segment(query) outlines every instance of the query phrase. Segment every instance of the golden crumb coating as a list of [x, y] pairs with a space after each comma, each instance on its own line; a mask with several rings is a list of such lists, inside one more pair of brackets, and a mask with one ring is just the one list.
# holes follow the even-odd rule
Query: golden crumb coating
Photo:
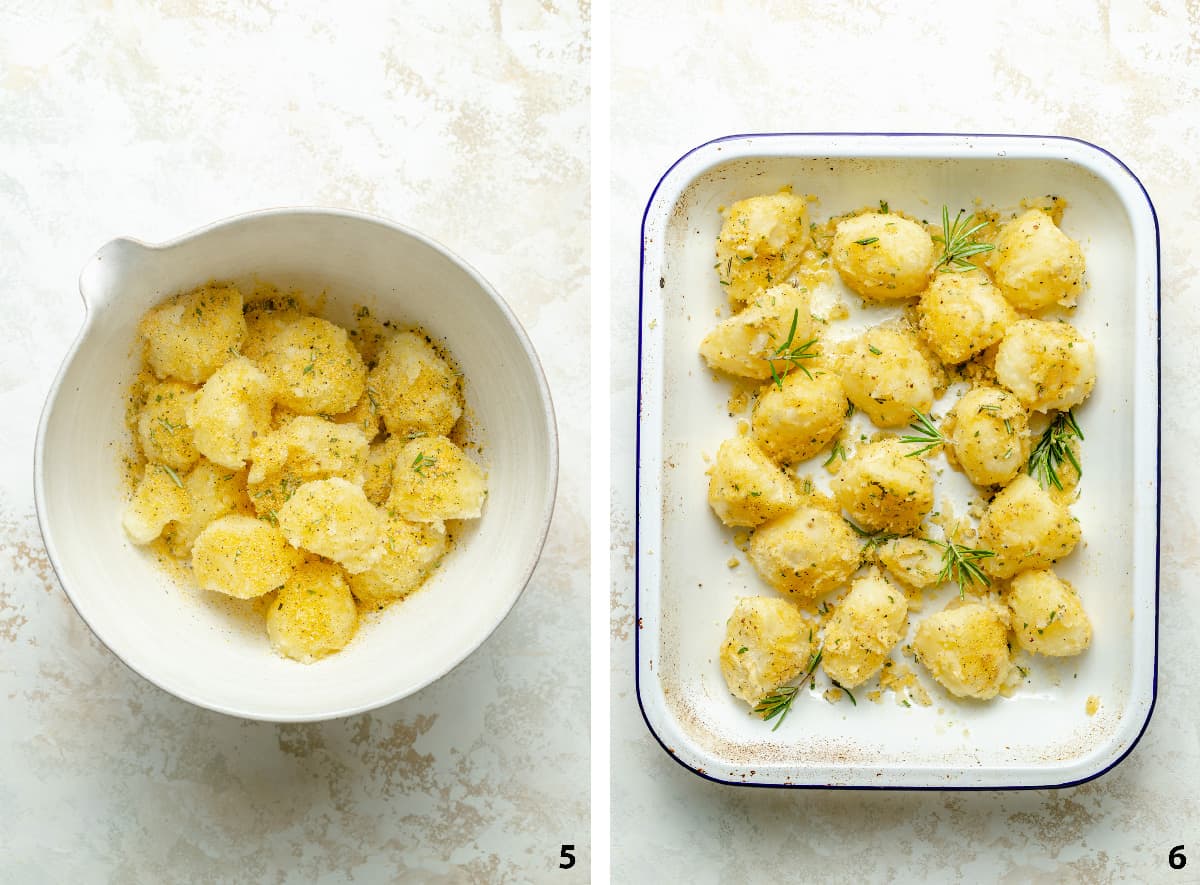
[[388, 517], [383, 536], [384, 554], [369, 570], [349, 576], [350, 588], [357, 599], [366, 604], [381, 606], [404, 598], [423, 584], [445, 555], [448, 543], [445, 527], [441, 522], [411, 522], [398, 515]]
[[1070, 324], [1063, 322], [1026, 319], [1012, 325], [998, 347], [995, 360], [996, 379], [1016, 395], [1023, 405], [1034, 411], [1065, 410], [1081, 404], [1091, 393], [1097, 378], [1095, 346]]
[[486, 472], [446, 437], [431, 436], [412, 439], [399, 448], [393, 469], [391, 487], [386, 506], [407, 519], [420, 522], [478, 518], [481, 514], [487, 493]]
[[736, 202], [727, 211], [716, 245], [717, 271], [730, 299], [736, 304], [749, 303], [758, 291], [786, 281], [799, 264], [811, 241], [806, 202], [802, 197], [785, 190], [774, 194], [756, 196]]
[[979, 526], [979, 547], [996, 553], [994, 557], [981, 561], [982, 569], [995, 578], [1009, 578], [1021, 571], [1046, 567], [1071, 553], [1082, 536], [1080, 526], [1067, 509], [1027, 474], [1021, 474], [992, 500], [984, 514]]
[[344, 412], [354, 407], [363, 396], [366, 384], [367, 368], [345, 329], [319, 317], [303, 316], [287, 324], [271, 338], [259, 362], [274, 385], [278, 402], [295, 411], [307, 414], [322, 413], [332, 415]]
[[354, 425], [366, 438], [370, 442], [376, 439], [382, 429], [382, 416], [375, 393], [369, 387], [364, 389], [363, 395], [355, 406], [345, 412], [332, 416], [332, 420], [340, 424]]
[[339, 563], [351, 574], [367, 570], [377, 562], [384, 552], [382, 543], [385, 518], [381, 511], [369, 502], [359, 486], [339, 477], [309, 482], [299, 486], [278, 510], [279, 529], [291, 544]]
[[788, 341], [791, 333], [791, 351], [813, 340], [815, 324], [810, 314], [809, 295], [792, 285], [779, 285], [754, 295], [749, 306], [721, 322], [709, 332], [700, 344], [700, 353], [711, 368], [738, 376], [762, 380], [772, 378], [772, 366], [780, 376], [793, 368], [792, 363], [782, 359], [771, 359]]
[[400, 451], [407, 441], [399, 436], [389, 435], [383, 440], [372, 443], [369, 448], [364, 472], [363, 489], [369, 500], [377, 506], [384, 506], [391, 492], [392, 476]]
[[190, 503], [181, 479], [173, 469], [164, 465], [147, 464], [143, 475], [136, 488], [132, 499], [124, 512], [122, 523], [127, 534], [135, 544], [143, 545], [157, 539], [169, 522], [186, 519], [190, 512]]
[[1057, 657], [1078, 655], [1090, 646], [1092, 635], [1092, 627], [1078, 594], [1070, 583], [1060, 579], [1051, 569], [1034, 569], [1015, 575], [1003, 597], [1012, 613], [1012, 629], [1020, 646], [1033, 653]]
[[844, 688], [855, 688], [877, 674], [882, 668], [885, 660], [904, 634], [907, 624], [907, 599], [902, 591], [891, 585], [877, 569], [872, 569], [864, 576], [854, 581], [849, 592], [837, 605], [825, 627], [822, 666], [826, 675]]
[[138, 438], [142, 452], [148, 461], [167, 465], [178, 471], [186, 471], [201, 457], [194, 444], [192, 431], [187, 422], [187, 411], [195, 397], [196, 387], [181, 382], [167, 381], [150, 386], [145, 404], [139, 412], [137, 423]]
[[938, 358], [946, 365], [954, 365], [966, 361], [1002, 339], [1008, 327], [1020, 317], [982, 270], [960, 273], [939, 273], [922, 295], [917, 306], [920, 330]]
[[894, 214], [867, 212], [844, 219], [838, 223], [832, 246], [832, 260], [844, 283], [862, 297], [877, 301], [892, 301], [911, 297], [920, 293], [928, 285], [934, 257], [934, 244], [929, 234], [920, 224]]
[[248, 476], [248, 489], [256, 511], [260, 514], [276, 511], [301, 484], [313, 480], [340, 477], [358, 485], [362, 485], [368, 450], [368, 441], [356, 425], [336, 423], [319, 417], [301, 416], [292, 419], [278, 429], [257, 438], [251, 448], [251, 465]]
[[1017, 398], [1006, 390], [990, 386], [976, 386], [962, 396], [942, 424], [942, 432], [951, 442], [953, 460], [976, 486], [984, 487], [1008, 484], [1025, 464], [1030, 452], [1030, 441], [1028, 427], [1029, 415]]
[[913, 532], [933, 506], [933, 477], [923, 457], [910, 457], [913, 448], [894, 438], [888, 438], [860, 446], [831, 482], [831, 488], [839, 504], [862, 529], [900, 534]]
[[1049, 214], [1035, 207], [1005, 225], [1000, 232], [990, 264], [997, 284], [1007, 300], [1019, 309], [1032, 312], [1055, 306], [1070, 307], [1075, 305], [1084, 285], [1085, 262], [1079, 244], [1060, 230]]
[[913, 409], [926, 413], [931, 409], [940, 384], [940, 378], [924, 353], [916, 336], [909, 330], [893, 326], [875, 326], [853, 339], [839, 345], [837, 360], [843, 385], [850, 401], [879, 427], [903, 427], [913, 420]]
[[771, 692], [804, 673], [809, 665], [813, 648], [814, 626], [792, 605], [785, 600], [758, 596], [739, 599], [727, 621], [725, 639], [720, 648], [720, 666], [727, 685], [732, 694], [753, 706]]
[[229, 513], [253, 514], [253, 509], [246, 491], [246, 471], [233, 471], [202, 458], [182, 479], [188, 496], [190, 511], [187, 516], [167, 526], [163, 533], [173, 556], [183, 559], [190, 557], [194, 541], [210, 522]]
[[753, 411], [752, 424], [753, 437], [763, 451], [778, 463], [785, 464], [797, 463], [814, 457], [836, 438], [845, 424], [848, 403], [840, 377], [832, 371], [816, 369], [809, 372], [793, 371], [784, 378], [781, 385], [769, 385], [760, 396]]
[[1008, 642], [1008, 624], [1003, 616], [992, 607], [982, 603], [969, 603], [928, 616], [918, 626], [913, 643], [916, 657], [942, 686], [955, 696], [989, 700], [997, 695], [1011, 672], [1012, 662]]
[[266, 627], [271, 646], [280, 654], [303, 663], [311, 663], [345, 647], [355, 634], [358, 624], [358, 611], [343, 571], [335, 565], [321, 562], [310, 562], [297, 568], [272, 601], [267, 610]]
[[198, 584], [204, 589], [218, 592], [240, 599], [255, 598], [282, 586], [302, 560], [302, 554], [289, 545], [278, 529], [259, 519], [242, 515], [226, 515], [210, 522], [195, 540], [192, 550], [192, 568]]
[[272, 385], [268, 377], [246, 358], [239, 357], [229, 361], [208, 378], [187, 410], [187, 419], [197, 450], [214, 463], [236, 470], [245, 466], [254, 439], [267, 431], [271, 421]]
[[234, 286], [208, 285], [170, 298], [148, 311], [139, 322], [139, 332], [145, 343], [145, 359], [159, 379], [173, 378], [192, 384], [200, 384], [237, 353], [246, 331], [246, 325], [242, 314], [243, 300], [240, 291]]
[[279, 296], [247, 302], [244, 309], [247, 330], [240, 349], [243, 356], [258, 362], [267, 352], [272, 339], [287, 326], [300, 319], [304, 315], [295, 297]]
[[402, 332], [388, 338], [380, 348], [377, 365], [370, 372], [368, 386], [373, 392], [387, 428], [392, 434], [405, 435], [418, 432], [430, 435], [447, 435], [462, 414], [462, 399], [457, 377], [451, 367], [434, 349], [427, 339], [413, 332]]
[[725, 525], [753, 527], [792, 510], [799, 504], [799, 494], [792, 479], [777, 465], [747, 436], [738, 436], [722, 442], [710, 471], [708, 501], [713, 510]]
[[842, 585], [860, 565], [862, 544], [851, 528], [839, 514], [823, 507], [804, 504], [793, 511], [758, 528], [751, 537], [748, 553], [750, 560], [761, 577], [776, 590], [803, 599], [814, 599]]

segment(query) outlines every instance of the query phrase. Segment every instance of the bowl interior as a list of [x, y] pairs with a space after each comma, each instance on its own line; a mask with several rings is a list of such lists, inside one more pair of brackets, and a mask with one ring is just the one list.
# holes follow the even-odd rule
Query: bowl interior
[[[80, 279], [90, 315], [51, 395], [43, 421], [35, 480], [43, 532], [60, 580], [81, 614], [105, 644], [142, 675], [181, 697], [208, 707], [251, 718], [301, 720], [347, 714], [403, 697], [441, 676], [478, 646], [504, 618], [527, 582], [548, 528], [556, 481], [557, 450], [549, 393], [528, 341], [500, 298], [474, 272], [419, 235], [362, 216], [320, 211], [280, 211], [235, 219], [159, 248], [124, 240], [113, 241], [92, 259]], [[271, 653], [260, 616], [246, 603], [232, 602], [172, 579], [147, 552], [130, 544], [119, 525], [126, 497], [119, 461], [128, 446], [123, 397], [141, 355], [134, 328], [143, 311], [164, 297], [214, 279], [248, 283], [255, 279], [324, 296], [322, 315], [350, 326], [354, 304], [366, 304], [379, 319], [419, 325], [446, 344], [465, 374], [467, 402], [489, 475], [489, 495], [482, 520], [465, 524], [456, 547], [430, 582], [406, 601], [366, 618], [356, 639], [342, 652], [307, 667]]]

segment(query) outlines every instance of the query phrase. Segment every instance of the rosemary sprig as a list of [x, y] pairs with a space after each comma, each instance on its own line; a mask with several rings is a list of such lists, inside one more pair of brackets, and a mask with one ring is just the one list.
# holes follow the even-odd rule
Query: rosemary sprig
[[948, 537], [946, 541], [941, 542], [926, 538], [925, 540], [943, 549], [942, 568], [938, 576], [939, 583], [953, 581], [958, 584], [960, 591], [960, 598], [965, 598], [965, 588], [977, 582], [985, 586], [991, 586], [991, 580], [978, 565], [979, 561], [997, 555], [992, 551], [970, 548], [956, 544], [952, 538]]
[[428, 466], [435, 466], [438, 460], [434, 457], [426, 455], [420, 451], [412, 463], [411, 467], [418, 475], [425, 476], [423, 470]]
[[932, 239], [943, 244], [943, 251], [935, 267], [942, 272], [954, 272], [975, 269], [975, 265], [966, 259], [978, 254], [991, 251], [995, 248], [992, 244], [976, 242], [973, 237], [976, 233], [987, 225], [987, 220], [971, 225], [976, 216], [972, 213], [963, 218], [964, 210], [960, 209], [953, 223], [949, 219], [948, 208], [944, 204], [942, 214], [943, 235], [934, 235]]
[[1065, 460], [1074, 467], [1077, 475], [1082, 476], [1081, 466], [1071, 444], [1072, 437], [1082, 441], [1084, 436], [1071, 410], [1057, 414], [1046, 429], [1030, 454], [1027, 465], [1027, 472], [1036, 478], [1043, 487], [1048, 488], [1052, 485], [1061, 492], [1063, 486], [1057, 470]]
[[817, 339], [814, 338], [798, 346], [793, 345], [798, 323], [798, 308], [794, 312], [787, 338], [772, 354], [763, 358], [768, 361], [774, 383], [782, 390], [782, 380], [790, 371], [790, 367], [785, 367], [781, 374], [774, 365], [776, 360], [790, 362], [794, 368], [799, 368], [808, 377], [812, 380], [812, 374], [801, 361], [816, 358], [818, 354], [810, 351], [811, 347], [817, 343]]
[[949, 444], [949, 440], [943, 435], [933, 423], [931, 417], [914, 408], [912, 408], [916, 421], [909, 425], [915, 434], [900, 437], [902, 443], [918, 445], [922, 447], [908, 453], [906, 457], [915, 457], [943, 445]]
[[823, 656], [823, 647], [812, 655], [807, 669], [797, 684], [793, 686], [782, 686], [762, 698], [753, 709], [754, 713], [758, 714], [763, 721], [769, 721], [774, 718], [779, 717], [771, 731], [776, 731], [782, 723], [800, 689], [813, 675]]

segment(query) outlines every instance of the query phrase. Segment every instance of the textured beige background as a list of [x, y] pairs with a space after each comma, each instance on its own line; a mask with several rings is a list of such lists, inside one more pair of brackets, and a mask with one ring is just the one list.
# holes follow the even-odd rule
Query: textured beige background
[[[587, 404], [587, 3], [529, 0], [328, 4], [210, 2], [53, 4], [21, 0], [0, 7], [0, 447], [0, 874], [2, 882], [585, 882], [588, 859]], [[238, 211], [297, 203], [359, 208], [423, 229], [468, 259], [506, 295], [540, 351], [556, 400], [563, 455], [558, 509], [546, 553], [531, 585], [506, 622], [478, 653], [430, 690], [377, 712], [327, 724], [282, 727], [239, 721], [191, 708], [135, 677], [93, 639], [62, 594], [40, 548], [30, 479], [35, 428], [44, 393], [82, 319], [75, 274], [94, 249], [117, 234], [157, 241]], [[577, 843], [579, 864], [571, 874], [557, 870], [560, 843]]]
[[[863, 1], [662, 3], [616, 0], [614, 7], [613, 161], [614, 475], [613, 881], [655, 881], [651, 869], [670, 869], [676, 882], [811, 881], [1200, 882], [1200, 699], [1194, 658], [1200, 611], [1192, 580], [1199, 564], [1193, 502], [1200, 490], [1193, 449], [1200, 424], [1190, 408], [1200, 367], [1197, 270], [1200, 261], [1197, 162], [1200, 148], [1200, 4], [1180, 0], [1052, 3], [1030, 0], [1001, 4], [905, 4]], [[1162, 227], [1163, 299], [1163, 480], [1160, 683], [1157, 709], [1142, 743], [1116, 770], [1091, 784], [1058, 792], [956, 794], [784, 792], [730, 788], [707, 783], [674, 763], [651, 738], [638, 711], [633, 686], [632, 509], [638, 232], [643, 209], [658, 178], [681, 153], [712, 138], [737, 132], [842, 131], [1055, 132], [1107, 146], [1133, 168], [1154, 198]], [[1191, 862], [1179, 873], [1167, 868], [1167, 853], [1180, 842], [1188, 845]]]

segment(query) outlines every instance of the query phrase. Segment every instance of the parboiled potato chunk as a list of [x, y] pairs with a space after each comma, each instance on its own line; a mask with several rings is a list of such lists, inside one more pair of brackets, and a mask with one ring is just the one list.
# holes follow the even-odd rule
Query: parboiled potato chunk
[[948, 366], [964, 362], [1002, 339], [1007, 328], [1019, 319], [1016, 312], [982, 270], [961, 273], [939, 273], [921, 296], [917, 308], [921, 332], [939, 359]]
[[945, 610], [925, 618], [918, 626], [913, 643], [916, 658], [927, 668], [935, 680], [955, 696], [982, 699], [996, 697], [1011, 671], [1012, 663], [1008, 642], [1008, 624], [996, 610], [982, 603], [970, 603]]
[[256, 518], [242, 515], [227, 515], [214, 520], [197, 536], [192, 549], [192, 569], [198, 583], [203, 589], [219, 592], [240, 599], [255, 598], [282, 586], [302, 560], [302, 554], [290, 546], [279, 530]]
[[138, 436], [142, 451], [148, 461], [167, 465], [178, 471], [186, 471], [197, 461], [200, 455], [194, 444], [192, 432], [187, 423], [187, 411], [195, 395], [196, 387], [180, 382], [168, 381], [155, 384], [149, 389], [145, 404], [139, 414], [137, 424]]
[[927, 539], [911, 537], [891, 539], [876, 546], [878, 559], [885, 566], [889, 573], [904, 585], [919, 590], [927, 589], [939, 585], [942, 568], [943, 549]]
[[823, 370], [814, 370], [810, 373], [794, 370], [783, 379], [782, 386], [770, 385], [760, 396], [753, 411], [752, 424], [753, 437], [761, 449], [780, 464], [797, 463], [814, 457], [840, 433], [846, 419], [847, 399], [840, 379], [835, 373]]
[[417, 437], [400, 447], [395, 461], [387, 507], [407, 519], [418, 522], [439, 521], [451, 519], [473, 519], [481, 516], [487, 492], [486, 475], [483, 468], [468, 458], [462, 449], [444, 437]]
[[267, 352], [273, 338], [287, 326], [297, 321], [304, 315], [294, 297], [286, 296], [279, 296], [247, 302], [244, 309], [246, 324], [246, 333], [239, 351], [250, 360], [259, 361]]
[[750, 302], [758, 291], [784, 282], [799, 264], [805, 251], [812, 242], [805, 199], [786, 190], [774, 194], [756, 196], [736, 202], [728, 210], [716, 243], [717, 271], [729, 297], [736, 305]]
[[856, 338], [839, 345], [838, 364], [843, 385], [849, 400], [878, 426], [884, 428], [905, 426], [913, 419], [913, 409], [929, 413], [941, 383], [914, 333], [891, 326], [875, 326]]
[[845, 219], [838, 223], [833, 241], [832, 260], [844, 283], [862, 297], [880, 302], [907, 298], [918, 294], [928, 285], [934, 257], [934, 244], [929, 234], [920, 224], [893, 214], [868, 212]]
[[199, 452], [214, 463], [235, 470], [242, 469], [249, 456], [253, 439], [267, 431], [271, 421], [273, 388], [269, 378], [248, 359], [239, 357], [228, 361], [205, 382], [188, 409], [187, 420], [193, 434], [194, 443]]
[[1016, 395], [1023, 405], [1034, 411], [1067, 410], [1082, 403], [1091, 393], [1096, 380], [1096, 359], [1094, 345], [1069, 323], [1028, 319], [1012, 324], [996, 351], [995, 370], [997, 380]]
[[1008, 578], [1021, 571], [1046, 567], [1071, 553], [1082, 536], [1079, 523], [1071, 517], [1069, 511], [1027, 474], [1021, 474], [992, 500], [979, 524], [979, 548], [994, 552], [995, 556], [981, 561], [982, 569], [995, 578]]
[[699, 351], [710, 367], [736, 376], [764, 380], [772, 377], [772, 365], [781, 376], [794, 367], [789, 361], [771, 358], [787, 341], [794, 320], [797, 326], [791, 340], [792, 350], [813, 340], [815, 324], [810, 313], [810, 300], [807, 293], [791, 285], [778, 285], [755, 295], [750, 306], [721, 322], [708, 333], [701, 343]]
[[1012, 629], [1021, 647], [1033, 653], [1056, 657], [1077, 655], [1089, 647], [1092, 636], [1092, 626], [1078, 595], [1070, 583], [1060, 579], [1050, 569], [1034, 569], [1017, 574], [1012, 580], [1004, 598], [1012, 614]]
[[709, 473], [708, 501], [714, 512], [725, 525], [753, 527], [795, 509], [800, 501], [799, 494], [792, 479], [762, 452], [750, 437], [738, 436], [722, 442]]
[[310, 562], [297, 568], [267, 609], [266, 626], [271, 645], [280, 654], [303, 663], [310, 663], [344, 648], [353, 637], [358, 625], [357, 607], [342, 570], [337, 566], [321, 562]]
[[301, 484], [312, 480], [339, 477], [355, 484], [362, 484], [368, 452], [368, 442], [356, 425], [340, 424], [319, 417], [301, 416], [293, 419], [278, 429], [257, 438], [251, 448], [251, 467], [248, 475], [249, 491], [256, 510], [260, 514], [277, 510]]
[[943, 423], [942, 431], [951, 441], [953, 460], [976, 486], [984, 487], [1006, 484], [1012, 480], [1025, 464], [1030, 452], [1028, 425], [1029, 415], [1014, 395], [1002, 389], [989, 386], [980, 386], [973, 388], [961, 397]]
[[190, 502], [181, 480], [177, 483], [178, 474], [165, 465], [147, 464], [142, 478], [137, 485], [132, 499], [123, 515], [122, 524], [127, 534], [135, 544], [144, 545], [157, 539], [169, 522], [186, 519], [190, 513]]
[[426, 339], [413, 332], [401, 332], [385, 341], [379, 351], [377, 364], [369, 374], [368, 385], [375, 395], [387, 428], [392, 434], [405, 435], [417, 432], [434, 436], [448, 434], [462, 414], [462, 400], [456, 375], [451, 368]]
[[826, 508], [805, 504], [789, 514], [761, 526], [752, 536], [748, 550], [750, 560], [763, 580], [780, 592], [808, 600], [816, 598], [842, 585], [860, 565], [862, 545], [855, 533], [840, 515]]
[[275, 385], [278, 402], [302, 414], [326, 413], [331, 415], [344, 412], [354, 407], [363, 395], [366, 385], [367, 370], [359, 353], [350, 340], [347, 331], [333, 323], [317, 317], [306, 316], [289, 323], [273, 336], [260, 360], [263, 370]]
[[839, 602], [825, 627], [822, 666], [827, 676], [845, 688], [852, 689], [862, 684], [881, 670], [888, 655], [904, 634], [907, 623], [907, 599], [901, 591], [891, 585], [877, 569], [872, 569], [867, 575], [853, 582], [849, 593]]
[[933, 477], [926, 462], [920, 457], [908, 457], [912, 449], [893, 437], [861, 446], [832, 479], [831, 488], [839, 504], [858, 526], [866, 530], [905, 534], [913, 532], [933, 506]]
[[341, 564], [351, 574], [364, 571], [372, 567], [383, 555], [384, 516], [366, 497], [360, 487], [340, 478], [311, 481], [300, 486], [278, 510], [279, 529], [293, 546], [312, 552]]
[[727, 685], [733, 694], [753, 707], [766, 695], [804, 673], [809, 665], [812, 652], [813, 625], [803, 617], [799, 610], [785, 600], [758, 596], [739, 599], [727, 622], [725, 639], [720, 650], [720, 666]]
[[167, 526], [163, 534], [173, 555], [182, 559], [190, 557], [194, 541], [211, 521], [231, 513], [252, 514], [253, 509], [246, 491], [246, 471], [235, 471], [201, 458], [195, 466], [182, 478], [190, 505], [190, 511], [187, 516]]
[[210, 286], [176, 295], [148, 311], [139, 322], [139, 332], [145, 342], [145, 357], [158, 379], [175, 378], [191, 384], [201, 384], [237, 352], [246, 330], [242, 311], [243, 301], [240, 291], [234, 286]]
[[1017, 308], [1027, 311], [1038, 311], [1054, 306], [1073, 307], [1083, 289], [1085, 262], [1079, 244], [1060, 230], [1049, 215], [1041, 209], [1031, 209], [1007, 224], [1000, 231], [991, 265], [996, 282], [1006, 298]]
[[400, 451], [407, 441], [398, 436], [392, 435], [380, 442], [372, 443], [369, 447], [362, 486], [365, 494], [372, 503], [378, 506], [384, 506], [391, 492], [393, 473]]
[[356, 598], [366, 604], [381, 607], [404, 598], [420, 587], [438, 565], [448, 549], [447, 535], [443, 522], [410, 522], [397, 515], [389, 517], [384, 532], [384, 553], [378, 562], [368, 570], [349, 576], [349, 585]]

